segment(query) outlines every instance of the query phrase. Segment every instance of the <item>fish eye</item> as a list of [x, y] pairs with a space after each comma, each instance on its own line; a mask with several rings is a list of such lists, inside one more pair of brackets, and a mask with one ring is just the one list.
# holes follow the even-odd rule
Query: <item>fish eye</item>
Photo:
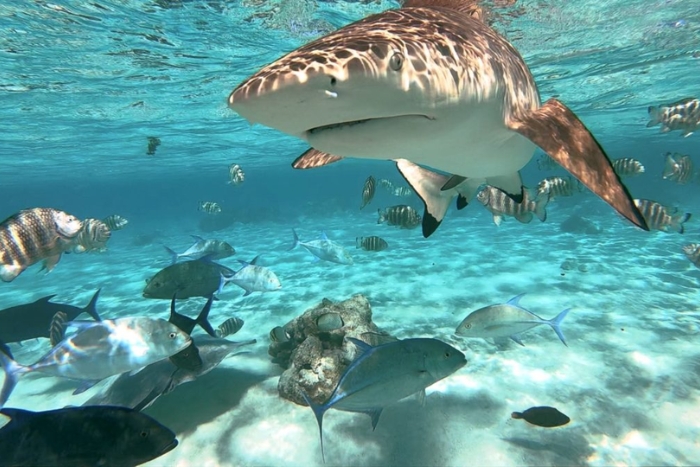
[[452, 354], [448, 351], [445, 352], [445, 357], [449, 358], [451, 355]]
[[143, 431], [141, 432], [140, 433], [140, 437], [144, 438], [148, 437], [148, 433], [147, 431]]
[[389, 64], [390, 64], [391, 69], [395, 71], [399, 71], [402, 67], [404, 60], [404, 58], [402, 54], [398, 52], [396, 52], [391, 56]]
[[472, 323], [467, 323], [465, 326], [466, 329], [470, 329], [472, 325], [470, 324]]
[[169, 335], [170, 338], [172, 339], [176, 338], [177, 334], [175, 332], [171, 332]]

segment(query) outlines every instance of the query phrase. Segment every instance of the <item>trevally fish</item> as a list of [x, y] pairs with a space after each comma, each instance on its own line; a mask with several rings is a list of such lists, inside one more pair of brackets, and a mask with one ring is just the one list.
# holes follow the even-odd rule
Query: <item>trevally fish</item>
[[194, 260], [206, 257], [211, 260], [227, 258], [235, 254], [235, 250], [228, 242], [212, 239], [205, 239], [199, 236], [193, 235], [195, 243], [182, 253], [178, 254], [172, 249], [165, 247], [166, 251], [171, 255], [171, 264], [175, 264], [179, 259], [184, 258]]
[[159, 457], [175, 448], [178, 444], [175, 433], [149, 416], [125, 407], [85, 406], [38, 412], [10, 408], [0, 409], [0, 414], [11, 420], [0, 429], [0, 466], [33, 466], [76, 467], [83, 466], [118, 467], [136, 466]]
[[683, 137], [688, 137], [695, 131], [700, 128], [700, 100], [696, 98], [688, 97], [672, 103], [658, 106], [649, 106], [648, 111], [650, 120], [646, 126], [651, 127], [658, 125], [661, 127], [661, 132], [667, 132], [676, 130], [680, 130]]
[[[236, 87], [228, 97], [228, 106], [252, 124], [259, 123], [307, 142], [312, 147], [293, 162], [295, 168], [314, 168], [349, 157], [396, 160], [398, 170], [425, 204], [422, 233], [427, 238], [439, 226], [452, 200], [458, 197], [459, 206], [466, 206], [482, 183], [498, 187], [519, 203], [523, 189], [519, 171], [531, 160], [537, 146], [634, 224], [646, 230], [646, 225], [598, 142], [574, 113], [555, 97], [541, 104], [535, 80], [519, 52], [505, 39], [483, 21], [474, 2], [459, 0], [406, 0], [400, 8], [380, 12], [338, 29], [287, 54], [264, 67]], [[447, 175], [423, 168], [422, 164]]]
[[79, 328], [77, 332], [63, 340], [35, 363], [29, 366], [21, 365], [0, 351], [0, 362], [6, 374], [0, 397], [0, 407], [4, 405], [22, 375], [35, 371], [48, 375], [68, 378], [86, 382], [76, 392], [81, 392], [106, 377], [139, 369], [151, 363], [164, 359], [186, 348], [190, 342], [190, 337], [174, 325], [164, 320], [145, 317], [128, 317], [98, 322], [74, 321], [69, 325]]
[[66, 314], [67, 321], [74, 321], [81, 313], [87, 313], [96, 321], [102, 321], [96, 309], [96, 305], [100, 292], [99, 288], [88, 304], [83, 308], [67, 304], [50, 302], [55, 295], [46, 296], [31, 303], [14, 306], [0, 311], [0, 342], [12, 343], [40, 337], [50, 337], [50, 329], [52, 321], [58, 312], [62, 312]]
[[202, 297], [207, 298], [219, 290], [221, 274], [233, 275], [234, 270], [209, 260], [205, 257], [201, 259], [181, 262], [170, 265], [155, 274], [147, 283], [143, 292], [144, 298], [165, 299], [171, 300], [175, 293], [181, 299], [195, 297]]
[[499, 338], [508, 337], [520, 345], [524, 345], [520, 338], [520, 334], [539, 325], [544, 324], [551, 326], [564, 345], [568, 346], [560, 327], [561, 323], [571, 309], [565, 309], [554, 318], [550, 320], [545, 320], [519, 305], [519, 301], [526, 294], [522, 293], [513, 298], [506, 303], [486, 306], [470, 313], [457, 327], [455, 334], [466, 337], [491, 338]]
[[631, 177], [639, 175], [645, 172], [645, 169], [641, 162], [635, 159], [631, 158], [619, 158], [612, 161], [613, 168], [617, 174], [621, 177]]
[[345, 411], [365, 413], [371, 417], [372, 429], [376, 428], [382, 410], [387, 406], [413, 394], [423, 391], [432, 384], [450, 375], [465, 365], [467, 361], [463, 353], [446, 343], [433, 338], [417, 338], [405, 339], [374, 346], [353, 338], [346, 338], [356, 346], [359, 354], [342, 374], [336, 387], [327, 401], [320, 405], [310, 399], [308, 395], [302, 391], [302, 395], [315, 414], [319, 428], [321, 447], [323, 458], [323, 438], [322, 423], [325, 412], [332, 408]]
[[373, 198], [375, 194], [375, 188], [376, 186], [374, 177], [370, 175], [366, 180], [363, 186], [362, 195], [362, 200], [361, 204], [360, 209], [363, 209], [366, 205], [370, 203]]
[[202, 361], [202, 366], [195, 370], [190, 370], [176, 367], [171, 361], [166, 359], [153, 363], [135, 374], [124, 373], [117, 378], [103, 390], [86, 401], [84, 405], [98, 405], [131, 407], [136, 410], [143, 410], [153, 404], [158, 397], [169, 393], [178, 386], [191, 381], [210, 372], [215, 368], [225, 359], [246, 352], [242, 347], [256, 343], [255, 339], [242, 342], [235, 342], [220, 338], [215, 338], [205, 335], [197, 335], [192, 339], [199, 351]]
[[672, 154], [671, 152], [665, 154], [665, 164], [662, 176], [663, 179], [673, 181], [679, 184], [685, 184], [692, 180], [694, 173], [694, 165], [690, 156], [677, 153]]
[[486, 185], [477, 195], [477, 198], [487, 209], [492, 214], [494, 223], [499, 226], [503, 220], [504, 216], [512, 216], [522, 223], [530, 223], [533, 217], [533, 212], [543, 223], [547, 218], [546, 207], [550, 199], [548, 193], [537, 195], [533, 200], [528, 189], [523, 190], [523, 198], [521, 202], [517, 203], [503, 191], [495, 187]]
[[350, 254], [339, 244], [330, 240], [323, 231], [321, 238], [306, 242], [301, 242], [295, 230], [293, 228], [293, 245], [288, 249], [291, 250], [299, 246], [301, 246], [314, 256], [316, 260], [323, 260], [340, 264], [353, 265], [353, 260]]
[[245, 290], [244, 297], [254, 292], [262, 292], [275, 291], [281, 289], [282, 285], [279, 279], [273, 271], [268, 268], [256, 264], [260, 256], [259, 255], [249, 262], [239, 260], [244, 266], [236, 272], [231, 271], [230, 275], [226, 275], [222, 272], [219, 278], [219, 284], [217, 293], [221, 293], [225, 285], [230, 282], [234, 283]]
[[678, 208], [671, 208], [664, 206], [657, 202], [645, 199], [635, 199], [634, 201], [651, 229], [666, 232], [674, 230], [682, 234], [684, 233], [684, 225], [691, 217], [690, 213], [679, 212]]
[[49, 273], [58, 263], [62, 254], [72, 248], [75, 240], [82, 227], [82, 222], [74, 216], [62, 211], [50, 208], [34, 208], [21, 211], [0, 222], [0, 279], [5, 282], [11, 282], [28, 267], [44, 259], [44, 268]]

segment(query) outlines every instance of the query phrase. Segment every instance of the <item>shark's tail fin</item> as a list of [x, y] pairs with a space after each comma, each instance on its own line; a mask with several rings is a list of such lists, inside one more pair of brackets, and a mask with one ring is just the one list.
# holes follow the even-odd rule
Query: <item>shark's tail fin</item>
[[96, 321], [102, 321], [101, 317], [97, 314], [96, 305], [101, 289], [98, 289], [93, 296], [91, 300], [88, 304], [83, 310], [83, 312], [87, 313]]

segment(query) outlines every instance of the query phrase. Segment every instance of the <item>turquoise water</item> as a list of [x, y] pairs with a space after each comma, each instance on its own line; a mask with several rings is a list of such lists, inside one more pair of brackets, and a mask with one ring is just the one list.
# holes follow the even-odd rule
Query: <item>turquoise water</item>
[[[55, 207], [84, 218], [118, 214], [130, 220], [125, 230], [114, 232], [105, 253], [65, 255], [51, 275], [38, 274], [38, 265], [0, 287], [0, 309], [57, 293], [56, 301], [82, 306], [101, 287], [99, 311], [106, 318], [143, 314], [168, 318], [168, 301], [142, 299], [143, 282], [169, 263], [163, 245], [183, 252], [192, 234], [228, 240], [238, 254], [221, 262], [232, 267], [263, 252], [263, 263], [279, 275], [283, 290], [243, 298], [237, 289], [226, 289], [211, 311], [214, 326], [236, 314], [247, 322], [234, 340], [258, 339], [248, 354], [229, 358], [211, 373], [159, 399], [147, 412], [176, 432], [181, 445], [150, 465], [321, 465], [317, 427], [311, 410], [279, 398], [276, 387], [281, 368], [270, 362], [268, 333], [326, 298], [340, 301], [360, 292], [369, 298], [377, 325], [399, 337], [439, 337], [466, 352], [469, 364], [430, 389], [425, 408], [410, 399], [387, 410], [374, 433], [366, 416], [330, 410], [323, 429], [329, 465], [626, 465], [697, 464], [700, 459], [698, 318], [699, 271], [682, 255], [681, 246], [700, 241], [695, 216], [686, 225], [686, 233], [639, 232], [588, 191], [550, 203], [547, 222], [523, 225], [511, 219], [498, 228], [478, 202], [459, 212], [452, 207], [441, 227], [427, 240], [416, 230], [400, 230], [376, 223], [376, 209], [405, 202], [423, 211], [418, 197], [396, 198], [380, 189], [371, 205], [359, 212], [361, 187], [367, 175], [403, 183], [391, 162], [351, 160], [310, 171], [294, 171], [289, 164], [308, 147], [271, 129], [250, 125], [226, 107], [226, 98], [236, 85], [266, 64], [310, 40], [368, 14], [396, 6], [394, 2], [227, 1], [6, 1], [0, 5], [0, 212], [5, 217], [27, 207]], [[700, 95], [700, 1], [518, 1], [511, 7], [493, 6], [493, 26], [514, 44], [530, 67], [544, 100], [556, 95], [580, 116], [612, 158], [633, 157], [645, 164], [645, 174], [624, 181], [635, 198], [648, 198], [698, 216], [698, 184], [677, 185], [661, 178], [666, 151], [698, 156], [698, 133], [686, 138], [647, 127], [647, 107]], [[454, 337], [453, 330], [470, 311], [525, 293], [524, 304], [545, 319], [573, 306], [563, 326], [569, 345], [568, 349], [544, 326], [526, 334], [524, 347]], [[20, 384], [7, 405], [39, 411], [79, 405], [104, 387], [72, 397], [73, 382], [29, 375]], [[353, 266], [311, 261], [303, 250], [288, 251], [294, 227], [305, 241], [325, 232], [352, 252]], [[538, 429], [510, 419], [510, 412], [536, 405], [555, 405], [572, 418], [572, 425], [554, 430]], [[233, 223], [213, 233], [202, 229], [201, 201], [217, 201]], [[574, 213], [586, 217], [601, 229], [597, 235], [564, 233], [559, 226]], [[10, 346], [19, 362], [32, 362], [48, 349], [46, 339]], [[378, 254], [354, 249], [356, 236], [385, 237], [391, 249]], [[544, 176], [565, 174], [537, 168], [538, 152], [522, 173], [526, 184], [534, 187]], [[239, 163], [247, 175], [240, 187], [227, 184], [229, 163]], [[194, 317], [204, 299], [183, 300], [182, 311]], [[147, 155], [148, 136], [161, 139], [155, 155]]]

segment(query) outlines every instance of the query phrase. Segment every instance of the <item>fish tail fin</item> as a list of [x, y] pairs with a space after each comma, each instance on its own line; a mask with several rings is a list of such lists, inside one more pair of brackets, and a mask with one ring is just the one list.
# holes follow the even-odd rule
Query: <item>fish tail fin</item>
[[5, 379], [1, 390], [0, 391], [0, 409], [6, 403], [17, 384], [22, 374], [27, 372], [28, 368], [19, 364], [3, 352], [0, 352], [0, 363], [5, 373]]
[[442, 221], [448, 209], [451, 202], [457, 195], [456, 185], [464, 181], [464, 178], [458, 177], [455, 187], [449, 186], [445, 190], [444, 188], [452, 178], [423, 168], [405, 159], [396, 159], [397, 168], [404, 178], [424, 203], [424, 213], [422, 221], [422, 227], [423, 235], [426, 239], [436, 230]]
[[302, 396], [306, 402], [312, 410], [317, 420], [319, 429], [320, 441], [323, 462], [325, 463], [325, 456], [323, 442], [323, 438], [322, 425], [323, 417], [327, 408], [325, 406], [321, 406], [314, 403], [308, 395], [302, 390], [300, 390]]
[[96, 305], [101, 289], [98, 289], [93, 296], [90, 302], [86, 306], [83, 310], [83, 312], [87, 313], [96, 321], [103, 321], [97, 312]]
[[555, 318], [546, 321], [546, 323], [550, 325], [564, 345], [568, 347], [568, 345], [566, 341], [560, 326], [562, 322], [569, 312], [571, 308], [567, 308], [559, 313]]
[[178, 253], [166, 246], [164, 246], [165, 250], [167, 251], [171, 258], [171, 264], [175, 264], [177, 262], [178, 258]]
[[230, 278], [225, 277], [223, 273], [220, 273], [220, 281], [219, 286], [216, 292], [217, 295], [221, 294], [226, 283], [230, 281]]
[[682, 234], [684, 233], [684, 223], [688, 221], [691, 217], [691, 213], [682, 213], [672, 217], [671, 226], [678, 232]]
[[381, 209], [379, 209], [377, 210], [378, 216], [377, 224], [381, 224], [381, 223], [385, 222], [385, 217], [384, 213], [382, 213]]
[[214, 299], [213, 293], [209, 298], [205, 305], [196, 319], [196, 323], [212, 337], [218, 337], [215, 331], [212, 327], [208, 320], [208, 316]]
[[660, 123], [659, 114], [660, 116], [659, 110], [657, 106], [649, 106], [648, 109], [649, 116], [650, 120], [647, 124], [646, 126], [647, 128], [652, 127]]
[[551, 197], [549, 192], [540, 195], [536, 198], [535, 203], [534, 214], [538, 217], [541, 222], [545, 222], [547, 217], [546, 207]]
[[299, 238], [295, 230], [296, 229], [292, 229], [293, 235], [293, 241], [292, 246], [287, 250], [289, 251], [293, 250], [295, 248], [299, 245]]

